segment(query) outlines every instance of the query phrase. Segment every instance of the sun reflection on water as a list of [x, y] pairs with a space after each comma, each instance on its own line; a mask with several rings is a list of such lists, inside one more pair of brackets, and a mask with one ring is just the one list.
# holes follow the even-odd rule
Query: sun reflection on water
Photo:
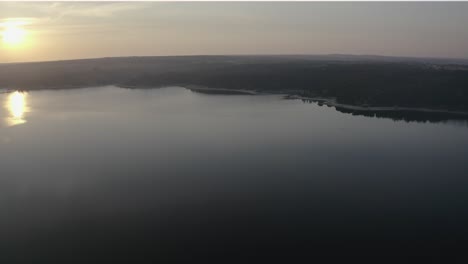
[[27, 92], [22, 92], [16, 91], [9, 94], [5, 104], [5, 107], [9, 113], [9, 115], [6, 119], [7, 125], [12, 126], [26, 123], [25, 115], [29, 110], [27, 103]]

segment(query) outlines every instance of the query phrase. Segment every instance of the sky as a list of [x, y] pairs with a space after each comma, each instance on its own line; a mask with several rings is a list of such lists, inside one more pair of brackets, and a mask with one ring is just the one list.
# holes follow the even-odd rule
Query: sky
[[0, 63], [11, 62], [36, 61], [122, 56], [197, 55], [241, 54], [363, 54], [398, 56], [468, 58], [468, 3], [418, 2], [396, 2], [392, 3], [374, 2], [349, 3], [343, 2], [152, 2], [59, 2], [0, 2], [0, 33], [2, 37], [0, 44]]

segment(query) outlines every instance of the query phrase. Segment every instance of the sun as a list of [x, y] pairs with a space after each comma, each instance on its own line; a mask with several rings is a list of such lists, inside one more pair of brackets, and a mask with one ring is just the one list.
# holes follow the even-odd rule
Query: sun
[[8, 26], [2, 33], [2, 37], [3, 43], [7, 45], [12, 47], [20, 45], [24, 43], [26, 34], [25, 30], [17, 26]]

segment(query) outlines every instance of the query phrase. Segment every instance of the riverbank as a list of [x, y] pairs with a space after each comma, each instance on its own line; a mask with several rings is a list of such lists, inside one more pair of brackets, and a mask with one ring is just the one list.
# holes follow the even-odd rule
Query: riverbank
[[258, 95], [259, 93], [255, 91], [250, 90], [234, 89], [214, 88], [205, 87], [197, 86], [185, 86], [183, 87], [187, 89], [194, 92], [206, 94], [210, 94], [229, 95]]
[[[444, 115], [448, 115], [464, 119], [468, 119], [468, 111], [462, 111], [443, 109], [424, 108], [395, 106], [391, 107], [385, 107], [361, 105], [362, 106], [348, 104], [338, 103], [335, 97], [312, 97], [297, 95], [295, 90], [291, 91], [286, 90], [266, 91], [261, 91], [242, 89], [215, 88], [195, 85], [174, 85], [152, 86], [126, 85], [116, 84], [111, 86], [127, 89], [155, 89], [172, 86], [177, 87], [181, 87], [197, 93], [217, 95], [274, 95], [283, 96], [284, 99], [291, 100], [300, 100], [317, 103], [320, 105], [325, 105], [330, 107], [334, 107], [341, 112], [354, 113], [419, 113]], [[69, 89], [92, 88], [92, 86], [68, 86], [64, 87], [45, 87], [34, 89], [21, 89], [22, 91], [41, 90], [56, 90]], [[0, 89], [0, 94], [16, 91], [15, 89], [5, 88]], [[102, 86], [93, 86], [97, 88]]]
[[349, 110], [349, 111], [366, 112], [408, 112], [431, 113], [446, 114], [451, 115], [462, 116], [468, 118], [468, 112], [460, 111], [456, 111], [444, 109], [416, 108], [410, 107], [402, 107], [398, 106], [390, 107], [361, 106], [346, 104], [338, 103], [335, 98], [313, 97], [308, 97], [296, 95], [286, 95], [283, 99], [294, 100], [307, 100], [318, 103], [320, 105], [326, 105], [332, 107]]

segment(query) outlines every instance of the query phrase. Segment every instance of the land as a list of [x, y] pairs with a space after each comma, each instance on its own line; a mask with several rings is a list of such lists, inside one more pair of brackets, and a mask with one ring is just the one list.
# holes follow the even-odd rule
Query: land
[[449, 120], [459, 120], [468, 121], [468, 112], [462, 111], [454, 111], [442, 109], [419, 108], [411, 107], [400, 107], [396, 106], [392, 107], [373, 107], [366, 105], [359, 106], [355, 105], [338, 103], [335, 98], [307, 97], [295, 95], [287, 95], [283, 99], [301, 100], [305, 103], [316, 103], [321, 106], [334, 107], [338, 112], [364, 116], [375, 117], [390, 118], [394, 120], [398, 120], [424, 122], [441, 122]]
[[0, 64], [0, 90], [68, 89], [72, 88], [109, 85], [115, 85], [132, 89], [142, 89], [169, 86], [183, 86], [202, 93], [218, 93], [241, 94], [270, 93], [285, 94], [302, 98], [324, 98], [336, 107], [355, 112], [378, 111], [382, 112], [397, 111], [412, 111], [419, 108], [431, 113], [447, 113], [462, 114], [468, 112], [468, 60], [458, 59], [416, 58], [342, 55], [253, 56], [188, 56], [108, 58], [45, 62]]

